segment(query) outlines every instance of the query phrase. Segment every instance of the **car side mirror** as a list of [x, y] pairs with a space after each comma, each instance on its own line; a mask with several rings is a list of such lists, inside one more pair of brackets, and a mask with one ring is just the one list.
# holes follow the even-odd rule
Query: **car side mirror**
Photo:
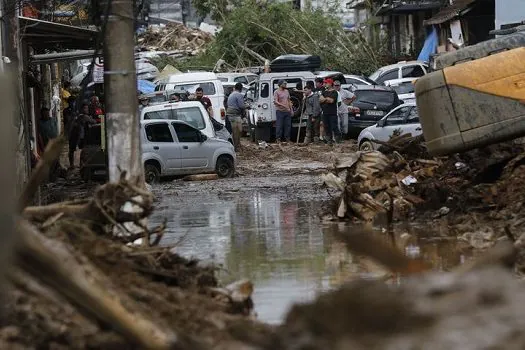
[[208, 138], [206, 135], [201, 132], [200, 135], [200, 141], [201, 143], [206, 141]]
[[384, 127], [385, 125], [385, 119], [382, 119], [378, 121], [377, 124], [378, 127]]

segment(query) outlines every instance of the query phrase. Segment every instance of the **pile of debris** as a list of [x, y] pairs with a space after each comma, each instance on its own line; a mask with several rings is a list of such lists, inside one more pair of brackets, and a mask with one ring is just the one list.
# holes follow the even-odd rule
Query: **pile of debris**
[[412, 219], [416, 218], [435, 219], [451, 214], [471, 216], [475, 213], [490, 213], [492, 218], [511, 218], [523, 209], [523, 195], [525, 183], [525, 151], [523, 145], [511, 142], [494, 145], [449, 157], [433, 158], [428, 154], [422, 137], [411, 137], [411, 135], [394, 136], [389, 142], [382, 143], [377, 152], [358, 152], [336, 163], [334, 172], [323, 175], [324, 184], [342, 191], [335, 210], [337, 219], [354, 219], [371, 221], [382, 213], [390, 223], [396, 219]]
[[[20, 199], [19, 206], [20, 217], [16, 224], [17, 247], [12, 266], [7, 267], [7, 276], [13, 286], [2, 296], [7, 298], [2, 309], [2, 325], [0, 329], [0, 348], [10, 349], [41, 348], [129, 348], [133, 346], [158, 349], [179, 348], [194, 348], [196, 342], [208, 349], [220, 339], [228, 342], [231, 338], [224, 329], [230, 321], [246, 320], [253, 310], [252, 294], [254, 285], [246, 279], [221, 288], [215, 277], [215, 268], [202, 266], [195, 261], [182, 258], [174, 252], [175, 247], [160, 246], [165, 225], [149, 229], [144, 221], [153, 210], [153, 195], [127, 179], [123, 173], [119, 182], [105, 184], [96, 189], [92, 197], [42, 206], [28, 206], [40, 182], [48, 176], [50, 166], [63, 149], [64, 140], [60, 138], [51, 141]], [[142, 245], [131, 244], [140, 238]], [[138, 228], [140, 232], [129, 232]]]
[[151, 26], [143, 33], [139, 35], [138, 41], [138, 45], [143, 47], [150, 51], [171, 51], [176, 54], [195, 55], [204, 50], [206, 44], [212, 40], [213, 36], [209, 33], [196, 29], [192, 29], [180, 24], [174, 23], [163, 26]]

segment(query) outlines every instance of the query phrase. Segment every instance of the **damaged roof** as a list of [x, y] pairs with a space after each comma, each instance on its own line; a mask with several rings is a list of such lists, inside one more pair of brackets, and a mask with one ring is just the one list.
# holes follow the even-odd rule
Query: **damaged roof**
[[473, 4], [479, 0], [455, 0], [453, 4], [446, 7], [442, 9], [435, 15], [429, 19], [423, 22], [424, 25], [430, 25], [441, 24], [445, 22], [449, 21], [456, 17], [461, 16], [464, 12], [468, 11]]
[[32, 47], [38, 49], [50, 49], [54, 48], [69, 49], [82, 49], [86, 50], [93, 49], [98, 34], [97, 30], [90, 29], [46, 21], [27, 17], [19, 16], [20, 30], [22, 38]]
[[443, 0], [394, 0], [392, 1], [386, 1], [378, 10], [375, 15], [380, 16], [395, 13], [409, 13], [413, 12], [440, 9], [443, 5]]

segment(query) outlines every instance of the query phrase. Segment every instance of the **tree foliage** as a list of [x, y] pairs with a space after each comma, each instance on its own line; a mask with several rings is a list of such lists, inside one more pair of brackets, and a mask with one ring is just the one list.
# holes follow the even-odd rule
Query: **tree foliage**
[[[367, 74], [373, 71], [383, 63], [381, 49], [372, 47], [361, 32], [345, 32], [338, 17], [333, 13], [327, 13], [319, 9], [301, 10], [294, 10], [288, 3], [264, 2], [253, 0], [246, 0], [231, 9], [225, 4], [228, 0], [194, 0], [194, 4], [199, 1], [203, 7], [198, 11], [210, 11], [212, 2], [215, 10], [215, 16], [222, 16], [222, 29], [204, 53], [195, 60], [201, 65], [213, 66], [220, 59], [224, 60], [231, 66], [239, 68], [251, 65], [259, 65], [263, 63], [253, 52], [270, 60], [282, 54], [312, 54], [321, 56], [324, 68], [346, 72]], [[220, 10], [221, 5], [225, 8]]]

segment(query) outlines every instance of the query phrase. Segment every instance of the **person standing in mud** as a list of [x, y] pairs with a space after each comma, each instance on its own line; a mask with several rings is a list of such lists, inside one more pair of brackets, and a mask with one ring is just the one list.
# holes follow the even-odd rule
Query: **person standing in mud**
[[333, 137], [337, 140], [339, 139], [338, 116], [338, 104], [337, 106], [338, 95], [337, 91], [333, 89], [333, 80], [329, 78], [324, 80], [325, 86], [325, 90], [320, 98], [321, 107], [323, 112], [323, 123], [325, 127], [325, 138], [324, 142], [329, 144], [333, 144]]
[[334, 84], [335, 89], [338, 93], [339, 98], [338, 113], [338, 123], [340, 134], [341, 140], [348, 132], [348, 108], [351, 103], [355, 98], [355, 95], [351, 92], [345, 89], [341, 89], [341, 84], [339, 81], [335, 81]]
[[287, 88], [287, 84], [285, 80], [278, 80], [278, 89], [274, 93], [274, 102], [276, 109], [276, 136], [277, 142], [290, 142], [291, 136], [291, 127], [292, 105], [289, 92]]
[[50, 116], [50, 109], [47, 107], [43, 107], [41, 110], [41, 116], [38, 123], [39, 133], [39, 142], [41, 150], [44, 151], [50, 141], [58, 136], [58, 129], [56, 119]]
[[305, 91], [305, 96], [304, 100], [305, 108], [305, 113], [308, 117], [307, 122], [307, 126], [305, 139], [305, 143], [307, 144], [312, 142], [312, 138], [315, 143], [319, 142], [319, 125], [321, 117], [321, 109], [319, 99], [319, 95], [313, 92], [314, 88], [313, 84], [306, 84]]
[[75, 153], [77, 148], [81, 150], [84, 146], [86, 133], [86, 128], [90, 125], [97, 124], [96, 120], [90, 116], [89, 104], [83, 104], [81, 113], [74, 118], [71, 124], [69, 132], [69, 153], [68, 151], [69, 168], [72, 169], [75, 167], [74, 163]]
[[[312, 91], [316, 94], [320, 97], [321, 97], [325, 89], [324, 84], [324, 80], [321, 78], [316, 78], [315, 81], [315, 89]], [[319, 125], [319, 141], [323, 141], [325, 136], [323, 120], [322, 115], [322, 110], [321, 112], [320, 121], [318, 125]]]
[[242, 120], [245, 116], [246, 108], [244, 101], [244, 96], [242, 93], [242, 83], [236, 83], [233, 92], [229, 96], [227, 102], [226, 121], [231, 123], [232, 135], [234, 147], [236, 152], [240, 150], [240, 141], [242, 130]]

